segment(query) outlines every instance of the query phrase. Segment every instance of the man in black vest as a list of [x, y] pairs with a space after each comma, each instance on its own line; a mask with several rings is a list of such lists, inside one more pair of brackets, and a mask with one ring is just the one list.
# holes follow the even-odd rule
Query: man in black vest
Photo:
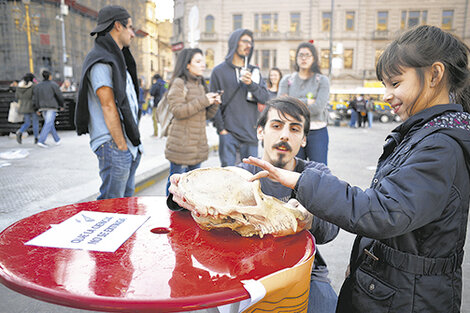
[[82, 75], [76, 110], [75, 121], [78, 135], [90, 133], [90, 145], [99, 160], [100, 176], [102, 180], [99, 199], [119, 198], [133, 196], [135, 184], [135, 173], [140, 161], [142, 149], [138, 127], [138, 88], [136, 68], [135, 62], [128, 48], [135, 35], [131, 18], [129, 14], [122, 6], [110, 5], [100, 9], [98, 16], [98, 24], [91, 33], [92, 36], [97, 34], [94, 47], [87, 55], [83, 64]]

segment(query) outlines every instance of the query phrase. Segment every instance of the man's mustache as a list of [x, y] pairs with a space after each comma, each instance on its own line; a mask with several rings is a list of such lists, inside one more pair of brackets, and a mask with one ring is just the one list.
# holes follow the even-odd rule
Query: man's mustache
[[290, 143], [284, 142], [280, 142], [274, 145], [273, 146], [274, 149], [281, 148], [285, 148], [285, 150], [290, 151], [292, 151], [292, 147], [288, 144]]

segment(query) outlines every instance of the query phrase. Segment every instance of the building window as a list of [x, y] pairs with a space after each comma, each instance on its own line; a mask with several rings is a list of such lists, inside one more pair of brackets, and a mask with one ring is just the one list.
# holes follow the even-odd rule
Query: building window
[[454, 12], [453, 10], [444, 10], [442, 14], [442, 29], [447, 30], [451, 30], [453, 26], [453, 22]]
[[211, 49], [207, 49], [205, 53], [206, 64], [206, 68], [208, 69], [212, 69], [214, 66], [214, 51]]
[[273, 15], [273, 32], [278, 32], [279, 28], [278, 30], [278, 15], [279, 14], [275, 13]]
[[291, 13], [290, 16], [290, 32], [293, 33], [298, 33], [300, 30], [300, 13]]
[[377, 65], [378, 61], [380, 57], [384, 51], [383, 49], [377, 49], [375, 52], [375, 68]]
[[215, 29], [214, 24], [214, 17], [211, 15], [207, 15], [205, 19], [205, 32], [208, 33], [214, 33]]
[[320, 67], [323, 69], [328, 70], [329, 68], [329, 58], [330, 50], [328, 49], [321, 49], [321, 54], [320, 59], [321, 57], [320, 63]]
[[353, 67], [353, 49], [344, 49], [343, 55], [343, 59], [344, 69], [352, 69]]
[[355, 25], [355, 12], [353, 11], [347, 11], [346, 14], [346, 30], [349, 31], [354, 31]]
[[331, 12], [323, 12], [322, 15], [322, 23], [321, 30], [324, 31], [330, 31], [331, 23]]
[[277, 67], [277, 50], [273, 50], [272, 52], [273, 58], [272, 67]]
[[233, 17], [233, 30], [235, 30], [241, 28], [242, 28], [242, 15], [240, 14], [234, 14]]
[[290, 72], [291, 72], [295, 71], [296, 59], [296, 51], [295, 49], [291, 49], [289, 52], [289, 56]]
[[401, 21], [400, 26], [402, 30], [408, 28], [419, 25], [423, 25], [427, 23], [427, 11], [425, 10], [423, 11], [402, 11], [401, 17]]
[[379, 11], [377, 15], [377, 25], [376, 30], [380, 31], [384, 31], [388, 30], [388, 11]]
[[262, 50], [261, 52], [262, 56], [261, 67], [262, 70], [269, 70], [270, 66], [270, 50]]
[[266, 33], [272, 32], [271, 31], [271, 14], [262, 14], [261, 17], [261, 32]]

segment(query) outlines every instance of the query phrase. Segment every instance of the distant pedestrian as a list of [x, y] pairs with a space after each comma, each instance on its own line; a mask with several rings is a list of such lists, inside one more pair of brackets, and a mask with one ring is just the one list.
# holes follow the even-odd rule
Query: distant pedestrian
[[366, 105], [366, 101], [363, 94], [361, 94], [356, 100], [357, 119], [358, 127], [365, 127], [366, 122], [367, 118]]
[[72, 84], [71, 83], [69, 79], [65, 79], [61, 86], [60, 85], [60, 90], [63, 92], [72, 92], [76, 91], [76, 87]]
[[327, 76], [321, 74], [320, 65], [320, 61], [317, 50], [313, 44], [309, 42], [304, 42], [297, 47], [296, 56], [295, 71], [293, 74], [287, 75], [281, 80], [278, 95], [288, 95], [297, 98], [306, 104], [310, 112], [310, 130], [307, 137], [307, 145], [301, 148], [297, 156], [303, 159], [327, 164], [329, 138], [327, 128], [329, 92], [329, 81]]
[[350, 120], [349, 127], [354, 128], [358, 127], [356, 125], [358, 118], [357, 108], [356, 101], [357, 103], [357, 98], [355, 95], [353, 99], [349, 101], [348, 110], [349, 112], [350, 110]]
[[143, 105], [146, 103], [145, 98], [145, 92], [142, 86], [142, 80], [140, 77], [138, 80], [139, 91], [138, 96], [138, 103], [139, 109], [138, 116], [138, 120], [140, 120], [141, 116], [147, 114], [149, 108]]
[[258, 103], [264, 104], [268, 99], [268, 94], [265, 82], [262, 78], [258, 67], [250, 64], [250, 60], [254, 50], [253, 32], [247, 29], [238, 29], [233, 31], [228, 40], [229, 50], [224, 61], [213, 69], [210, 80], [210, 92], [216, 92], [223, 90], [222, 104], [214, 119], [214, 124], [219, 135], [219, 157], [222, 166], [233, 166], [237, 163], [237, 150], [242, 158], [258, 155], [258, 141], [256, 131], [256, 125], [259, 114]]
[[169, 177], [174, 174], [179, 173], [184, 173], [194, 169], [199, 168], [202, 162], [208, 159], [209, 148], [207, 140], [206, 127], [206, 121], [214, 117], [219, 107], [221, 99], [220, 93], [208, 92], [203, 75], [205, 68], [205, 60], [203, 56], [203, 52], [199, 49], [184, 49], [179, 53], [173, 73], [173, 77], [170, 83], [167, 98], [169, 108], [174, 117], [169, 127], [168, 136], [165, 148], [165, 156], [170, 162], [170, 171], [166, 191], [167, 196], [170, 183]]
[[373, 118], [375, 109], [375, 105], [373, 100], [369, 97], [366, 100], [366, 109], [367, 113], [368, 127], [371, 128], [373, 123]]
[[279, 88], [279, 84], [282, 78], [282, 73], [280, 69], [276, 67], [274, 67], [270, 69], [268, 78], [267, 82], [267, 86], [269, 95], [269, 99], [271, 99], [277, 97], [278, 92]]
[[110, 5], [101, 9], [98, 14], [98, 25], [91, 31], [91, 36], [97, 35], [93, 49], [89, 52], [84, 61], [75, 117], [78, 136], [90, 132], [90, 146], [98, 158], [100, 175], [102, 182], [98, 199], [129, 197], [134, 194], [135, 184], [135, 174], [141, 158], [142, 148], [138, 126], [138, 99], [139, 89], [137, 77], [136, 64], [129, 50], [131, 40], [135, 37], [132, 20], [129, 13], [122, 6]]
[[63, 110], [64, 100], [62, 93], [56, 83], [51, 80], [51, 73], [45, 69], [42, 73], [43, 81], [36, 85], [33, 90], [33, 100], [34, 108], [42, 114], [44, 121], [44, 123], [38, 139], [37, 145], [43, 148], [47, 148], [49, 147], [45, 142], [49, 133], [53, 136], [55, 145], [60, 145], [60, 139], [55, 128], [55, 119], [58, 111]]
[[34, 81], [33, 83], [34, 75], [31, 73], [27, 73], [19, 83], [16, 89], [16, 97], [18, 101], [19, 105], [19, 113], [24, 114], [24, 123], [16, 133], [16, 138], [18, 143], [22, 145], [22, 136], [23, 132], [27, 131], [32, 121], [34, 138], [34, 143], [37, 144], [39, 136], [39, 123], [38, 116], [34, 107], [32, 99], [33, 95]]
[[158, 122], [156, 118], [156, 110], [161, 99], [164, 95], [168, 89], [168, 85], [159, 74], [155, 74], [152, 79], [152, 85], [150, 91], [151, 101], [150, 99], [151, 106], [150, 104], [153, 123], [154, 132], [153, 136], [158, 136]]

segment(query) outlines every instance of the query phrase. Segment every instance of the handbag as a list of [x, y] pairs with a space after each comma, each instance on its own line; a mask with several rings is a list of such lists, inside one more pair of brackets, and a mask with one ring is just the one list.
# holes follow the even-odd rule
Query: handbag
[[24, 118], [24, 115], [20, 113], [19, 112], [20, 105], [18, 102], [14, 101], [10, 103], [10, 105], [8, 117], [8, 122], [13, 123], [19, 123], [23, 122]]

